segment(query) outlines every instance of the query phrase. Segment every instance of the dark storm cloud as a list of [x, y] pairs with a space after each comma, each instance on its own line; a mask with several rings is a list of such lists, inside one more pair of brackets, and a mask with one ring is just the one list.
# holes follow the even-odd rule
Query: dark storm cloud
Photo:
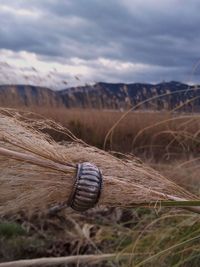
[[[124, 81], [136, 80], [153, 81], [157, 79], [182, 79], [189, 74], [193, 66], [200, 57], [200, 27], [199, 29], [200, 19], [199, 13], [200, 7], [200, 1], [190, 0], [166, 0], [160, 1], [152, 0], [148, 1], [130, 0], [64, 0], [60, 1], [52, 0], [36, 0], [22, 1], [0, 0], [0, 49], [8, 49], [14, 51], [26, 51], [35, 53], [44, 60], [54, 60], [58, 62], [68, 62], [71, 58], [76, 57], [84, 60], [88, 60], [88, 64], [100, 58], [153, 66], [148, 69], [148, 73], [128, 71], [118, 73], [116, 78], [116, 72], [111, 69], [104, 73], [102, 67], [99, 66], [99, 73], [95, 74], [96, 78], [110, 77], [116, 80], [120, 79]], [[26, 10], [32, 14], [26, 14]], [[95, 70], [98, 72], [98, 65]]]

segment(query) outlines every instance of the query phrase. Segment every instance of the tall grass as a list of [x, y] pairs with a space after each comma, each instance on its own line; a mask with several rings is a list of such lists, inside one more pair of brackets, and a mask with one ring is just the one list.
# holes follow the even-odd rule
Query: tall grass
[[[200, 114], [189, 114], [165, 112], [131, 112], [120, 122], [109, 137], [106, 144], [106, 149], [116, 151], [123, 153], [131, 153], [148, 158], [152, 158], [156, 160], [164, 160], [173, 159], [177, 157], [181, 157], [187, 159], [198, 155], [200, 147]], [[77, 109], [65, 109], [60, 108], [52, 110], [48, 108], [33, 108], [30, 110], [43, 116], [54, 120], [71, 130], [77, 137], [92, 145], [103, 148], [104, 142], [106, 135], [111, 128], [120, 118], [124, 112], [116, 111]], [[50, 134], [58, 141], [61, 141], [67, 138], [61, 134], [52, 131]]]

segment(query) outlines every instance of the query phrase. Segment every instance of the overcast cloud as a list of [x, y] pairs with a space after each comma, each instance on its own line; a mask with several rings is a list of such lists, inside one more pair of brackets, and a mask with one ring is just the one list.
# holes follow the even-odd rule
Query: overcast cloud
[[200, 0], [150, 0], [146, 1], [136, 0], [33, 0], [0, 0], [0, 83], [29, 83], [49, 86], [53, 88], [66, 87], [66, 81], [69, 85], [76, 84], [91, 83], [100, 81], [115, 82], [159, 82], [163, 80], [177, 80], [185, 82], [200, 82], [200, 68], [197, 63], [200, 58], [200, 18], [199, 14], [200, 6]]

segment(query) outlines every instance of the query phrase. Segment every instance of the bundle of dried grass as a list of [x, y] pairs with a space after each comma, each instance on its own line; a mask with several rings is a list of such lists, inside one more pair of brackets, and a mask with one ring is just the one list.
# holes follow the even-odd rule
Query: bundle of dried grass
[[[77, 163], [88, 162], [93, 163], [100, 168], [103, 174], [103, 188], [99, 204], [110, 206], [132, 207], [137, 206], [154, 206], [158, 204], [172, 206], [194, 206], [200, 203], [196, 197], [144, 164], [137, 159], [126, 159], [122, 160], [94, 147], [88, 146], [76, 138], [65, 129], [53, 122], [30, 118], [27, 114], [22, 115], [12, 110], [4, 109], [0, 109], [0, 164], [1, 168], [0, 181], [0, 214], [26, 209], [30, 210], [37, 209], [43, 209], [59, 203], [65, 203], [68, 199], [73, 186]], [[44, 128], [58, 130], [70, 136], [73, 142], [62, 145], [55, 142], [47, 135], [41, 132]], [[193, 207], [194, 211], [199, 211], [197, 207]]]

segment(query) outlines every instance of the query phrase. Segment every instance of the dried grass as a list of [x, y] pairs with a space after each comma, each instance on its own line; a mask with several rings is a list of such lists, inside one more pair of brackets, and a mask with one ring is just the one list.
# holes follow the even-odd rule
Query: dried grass
[[[185, 200], [193, 200], [194, 205], [199, 204], [196, 197], [171, 181], [167, 179], [151, 168], [142, 163], [136, 158], [121, 160], [104, 151], [87, 145], [75, 138], [70, 132], [55, 124], [47, 121], [42, 121], [31, 119], [23, 113], [23, 116], [13, 110], [5, 109], [0, 109], [0, 149], [1, 159], [0, 194], [0, 214], [17, 211], [23, 209], [31, 210], [36, 209], [42, 209], [60, 203], [66, 203], [72, 188], [76, 170], [76, 164], [82, 162], [88, 161], [97, 165], [102, 171], [104, 179], [103, 190], [99, 204], [110, 206], [133, 207], [139, 205], [155, 207], [161, 205], [163, 200], [185, 201], [187, 207], [188, 205]], [[59, 144], [54, 141], [48, 136], [38, 129], [51, 128], [55, 130], [65, 132], [74, 141], [63, 145]]]
[[[200, 118], [199, 114], [192, 114], [167, 112], [156, 112], [141, 111], [130, 113], [120, 121], [109, 136], [106, 143], [106, 151], [108, 149], [122, 152], [126, 154], [129, 153], [133, 153], [145, 159], [154, 159], [158, 161], [180, 159], [187, 159], [191, 156], [198, 156], [200, 140], [199, 136]], [[58, 108], [53, 110], [45, 107], [39, 108], [33, 108], [32, 106], [31, 110], [47, 118], [50, 118], [54, 120], [72, 131], [75, 135], [91, 145], [103, 148], [105, 137], [114, 124], [116, 124], [124, 113], [119, 111], [115, 111], [80, 109], [70, 109]], [[66, 136], [52, 130], [47, 132], [57, 141], [70, 139]]]
[[131, 257], [131, 253], [127, 253], [120, 255], [114, 253], [112, 254], [91, 255], [81, 255], [62, 257], [56, 257], [43, 258], [26, 260], [22, 260], [4, 263], [0, 263], [0, 267], [18, 267], [39, 266], [39, 267], [46, 266], [56, 266], [62, 264], [75, 264], [79, 265], [80, 263], [83, 264], [91, 265], [96, 264], [103, 261], [111, 261], [115, 260], [119, 261], [126, 258]]

